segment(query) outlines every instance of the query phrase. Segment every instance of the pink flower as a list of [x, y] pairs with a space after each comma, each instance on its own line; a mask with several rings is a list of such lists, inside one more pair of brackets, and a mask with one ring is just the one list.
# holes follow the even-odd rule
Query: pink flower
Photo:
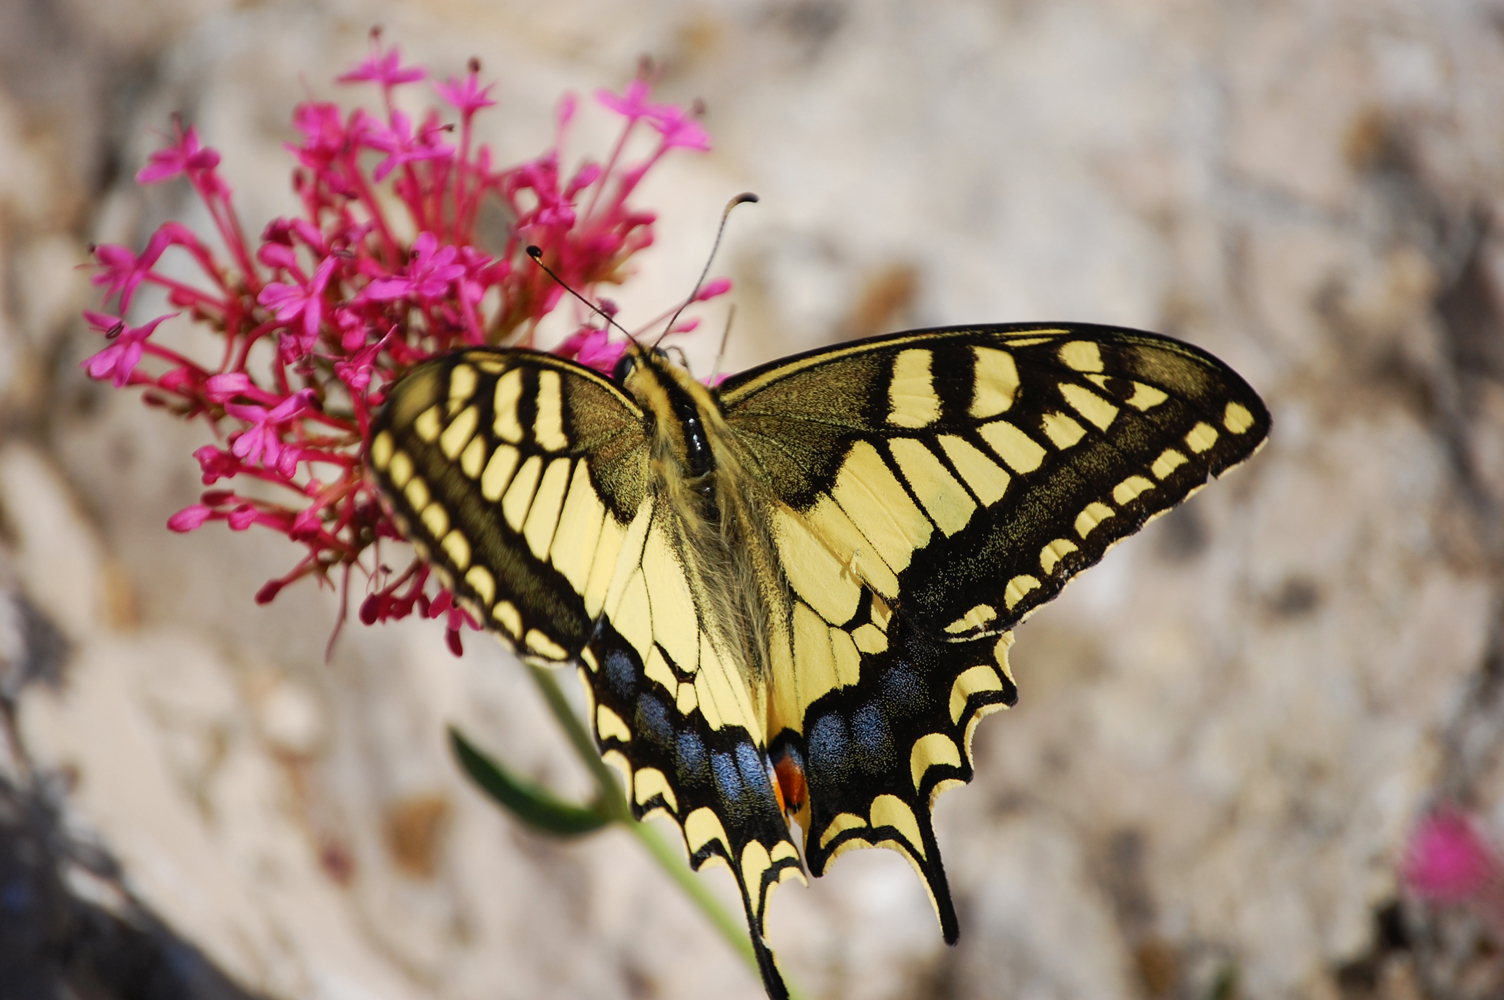
[[323, 295], [337, 264], [336, 258], [331, 256], [320, 263], [313, 280], [306, 285], [268, 284], [257, 298], [259, 302], [273, 311], [276, 318], [285, 324], [301, 319], [299, 328], [289, 328], [296, 356], [306, 355], [314, 346], [323, 317]]
[[243, 372], [227, 372], [212, 376], [205, 381], [205, 396], [208, 401], [222, 404], [242, 395], [248, 395], [254, 392], [254, 387], [249, 376]]
[[239, 458], [214, 446], [204, 446], [193, 453], [195, 458], [200, 462], [203, 485], [212, 485], [220, 479], [232, 477], [241, 471], [242, 464]]
[[201, 147], [195, 129], [191, 126], [184, 130], [179, 122], [175, 122], [177, 137], [176, 144], [149, 154], [148, 165], [137, 172], [136, 181], [141, 184], [150, 184], [173, 178], [182, 174], [215, 169], [220, 161], [219, 153], [211, 148]]
[[321, 528], [320, 508], [311, 506], [297, 513], [294, 517], [289, 535], [296, 540], [307, 541], [317, 536]]
[[694, 301], [707, 301], [713, 298], [718, 297], [729, 292], [732, 286], [731, 280], [726, 278], [717, 278], [705, 283], [695, 295]]
[[430, 618], [446, 617], [446, 641], [452, 653], [457, 657], [463, 655], [463, 650], [460, 629], [467, 626], [472, 630], [480, 630], [480, 625], [469, 613], [454, 603], [453, 594], [445, 588], [431, 603], [427, 615]]
[[[363, 622], [400, 618], [416, 611], [442, 618], [456, 652], [461, 627], [475, 627], [417, 559], [394, 575], [371, 550], [376, 541], [402, 537], [365, 469], [371, 423], [389, 388], [406, 370], [434, 356], [467, 344], [531, 344], [531, 334], [566, 294], [525, 255], [531, 243], [563, 281], [603, 304], [599, 285], [629, 278], [631, 256], [653, 242], [653, 215], [629, 201], [639, 181], [670, 148], [709, 148], [695, 116], [672, 105], [652, 103], [645, 78], [601, 99], [627, 119], [605, 161], [564, 159], [575, 100], [568, 96], [559, 104], [552, 147], [514, 167], [498, 168], [488, 147], [473, 141], [471, 118], [497, 103], [477, 70], [434, 86], [439, 98], [458, 111], [430, 109], [415, 118], [391, 106], [391, 88], [428, 77], [424, 69], [403, 66], [397, 51], [373, 43], [371, 55], [342, 81], [372, 81], [384, 88], [382, 107], [345, 111], [332, 102], [306, 102], [295, 108], [292, 183], [300, 208], [248, 237], [218, 169], [221, 157], [181, 123], [137, 175], [142, 184], [186, 175], [212, 223], [211, 240], [174, 221], [157, 228], [140, 254], [119, 246], [96, 247], [94, 282], [123, 316], [141, 287], [153, 284], [218, 341], [214, 349], [180, 354], [150, 337], [164, 316], [138, 328], [103, 312], [86, 315], [109, 342], [83, 365], [96, 378], [145, 387], [144, 400], [174, 415], [207, 422], [222, 442], [194, 452], [205, 489], [199, 501], [169, 518], [172, 531], [189, 531], [215, 520], [241, 532], [256, 524], [284, 535], [303, 548], [302, 560], [257, 593], [264, 602], [296, 579], [367, 574], [371, 585], [360, 612]], [[605, 330], [583, 329], [558, 352], [609, 372], [628, 346]], [[663, 138], [647, 160], [619, 163], [632, 129], [644, 118]], [[498, 243], [483, 242], [479, 234], [486, 199], [493, 199], [512, 221]], [[165, 252], [185, 250], [196, 277], [159, 266]], [[256, 480], [254, 499], [228, 488], [239, 476]], [[705, 285], [697, 300], [723, 293], [722, 281]]]
[[128, 384], [142, 356], [144, 343], [160, 323], [176, 314], [160, 316], [141, 327], [131, 327], [122, 320], [98, 313], [86, 312], [85, 316], [96, 330], [103, 332], [113, 341], [108, 347], [87, 359], [81, 364], [94, 379], [110, 378], [117, 389]]
[[370, 384], [375, 363], [381, 351], [385, 348], [390, 337], [390, 332], [387, 337], [362, 349], [347, 360], [342, 360], [335, 363], [335, 375], [356, 393], [364, 393]]
[[[266, 242], [257, 251], [256, 257], [259, 262], [275, 270], [296, 271], [298, 267], [296, 252], [291, 245], [275, 242]], [[263, 290], [263, 298], [267, 292]]]
[[664, 149], [679, 147], [708, 151], [711, 147], [708, 133], [691, 115], [676, 105], [651, 103], [647, 99], [650, 92], [650, 85], [640, 77], [631, 82], [621, 97], [606, 89], [597, 90], [595, 96], [601, 104], [634, 122], [644, 119], [663, 136]]
[[633, 121], [648, 115], [653, 107], [645, 100], [650, 92], [649, 84], [639, 77], [629, 83], [620, 97], [608, 89], [598, 89], [594, 94], [599, 103]]
[[103, 295], [104, 301], [121, 294], [125, 309], [135, 289], [143, 279], [150, 265], [145, 268], [138, 266], [138, 257], [127, 248], [114, 245], [99, 245], [94, 248], [94, 255], [100, 266], [91, 279], [92, 284], [107, 286]]
[[201, 371], [190, 365], [181, 365], [166, 372], [156, 380], [157, 386], [169, 392], [187, 396], [192, 396], [201, 392], [204, 381]]
[[478, 83], [478, 73], [473, 70], [462, 81], [450, 77], [445, 84], [434, 84], [435, 91], [447, 102], [459, 110], [467, 117], [486, 107], [494, 106], [496, 102], [488, 97], [494, 84], [489, 84], [482, 88]]
[[1444, 808], [1422, 821], [1411, 839], [1402, 871], [1404, 881], [1422, 897], [1448, 903], [1466, 902], [1487, 889], [1498, 890], [1503, 880], [1499, 859], [1466, 815], [1452, 808]]
[[379, 279], [367, 286], [364, 293], [369, 298], [382, 301], [408, 296], [429, 300], [437, 299], [447, 294], [453, 282], [465, 275], [465, 266], [455, 263], [458, 251], [454, 246], [438, 247], [437, 238], [431, 233], [423, 232], [415, 240], [412, 259], [408, 267], [408, 276]]
[[181, 533], [193, 530], [203, 525], [212, 515], [211, 509], [202, 504], [194, 504], [175, 513], [168, 520], [167, 525], [170, 530]]
[[415, 136], [410, 118], [399, 111], [393, 111], [391, 127], [382, 127], [372, 131], [365, 143], [372, 148], [390, 153], [388, 157], [379, 164], [373, 174], [375, 180], [380, 181], [398, 167], [407, 164], [432, 159], [449, 158], [454, 152], [451, 147], [434, 141], [435, 129], [420, 129]]
[[583, 190], [593, 185], [602, 173], [602, 169], [598, 164], [586, 163], [576, 173], [564, 191], [562, 201], [571, 202]]
[[684, 148], [707, 151], [711, 148], [709, 134], [693, 117], [674, 105], [653, 105], [648, 115], [649, 123], [661, 134], [664, 148]]
[[380, 50], [377, 38], [372, 38], [372, 54], [354, 70], [337, 77], [338, 82], [345, 83], [367, 81], [378, 82], [385, 88], [425, 79], [427, 71], [418, 67], [401, 67], [399, 49], [393, 47], [385, 52]]
[[231, 403], [224, 404], [226, 411], [231, 415], [248, 422], [251, 426], [233, 435], [231, 441], [233, 454], [248, 463], [276, 469], [282, 476], [291, 476], [299, 456], [298, 449], [286, 446], [277, 432], [279, 427], [288, 423], [312, 407], [314, 397], [313, 390], [304, 388], [269, 410], [261, 406]]
[[186, 247], [198, 258], [203, 259], [204, 250], [196, 235], [180, 223], [170, 222], [165, 224], [153, 234], [146, 248], [138, 257], [126, 248], [113, 245], [96, 246], [93, 253], [100, 266], [91, 279], [93, 284], [106, 286], [104, 301], [119, 294], [121, 312], [128, 310], [133, 296], [139, 285], [151, 275], [153, 268], [168, 247], [178, 245]]
[[303, 146], [288, 144], [288, 148], [295, 153], [302, 165], [312, 170], [325, 170], [349, 145], [349, 137], [343, 117], [337, 105], [326, 102], [306, 102], [295, 107], [293, 119], [294, 125], [306, 138]]
[[585, 328], [572, 335], [560, 344], [554, 351], [562, 357], [575, 359], [580, 363], [606, 374], [612, 374], [616, 364], [626, 352], [628, 345], [626, 339], [612, 341], [608, 329]]

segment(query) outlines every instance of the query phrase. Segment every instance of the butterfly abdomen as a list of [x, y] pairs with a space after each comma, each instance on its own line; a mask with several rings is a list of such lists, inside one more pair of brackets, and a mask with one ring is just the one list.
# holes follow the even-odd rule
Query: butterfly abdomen
[[749, 682], [760, 721], [766, 721], [766, 690], [771, 671], [769, 651], [779, 640], [787, 645], [789, 607], [768, 531], [767, 500], [747, 475], [738, 446], [713, 393], [683, 370], [654, 355], [643, 355], [623, 380], [623, 386], [648, 415], [653, 489], [661, 500], [661, 509], [693, 587], [700, 628], [713, 635]]

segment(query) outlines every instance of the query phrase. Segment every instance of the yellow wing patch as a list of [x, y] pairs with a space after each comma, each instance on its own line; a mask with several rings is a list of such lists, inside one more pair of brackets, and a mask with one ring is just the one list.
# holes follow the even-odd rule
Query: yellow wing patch
[[892, 425], [905, 428], [922, 428], [934, 422], [940, 414], [940, 400], [936, 394], [930, 369], [933, 358], [932, 352], [924, 349], [909, 349], [900, 353], [895, 361], [889, 392], [890, 410], [886, 420]]

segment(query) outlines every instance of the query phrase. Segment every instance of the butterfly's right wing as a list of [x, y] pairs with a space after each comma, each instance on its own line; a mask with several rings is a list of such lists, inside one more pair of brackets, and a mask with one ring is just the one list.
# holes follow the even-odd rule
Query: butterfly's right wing
[[769, 515], [793, 606], [790, 649], [774, 651], [769, 734], [775, 756], [790, 760], [807, 778], [806, 861], [817, 876], [846, 849], [886, 845], [903, 853], [927, 881], [947, 940], [959, 932], [932, 827], [932, 805], [940, 790], [972, 779], [971, 736], [979, 717], [1016, 699], [1006, 657], [1013, 627], [1119, 541], [1258, 449], [1269, 427], [1268, 413], [1255, 392], [1223, 363], [1194, 348], [1154, 334], [1086, 325], [969, 327], [900, 333], [809, 352], [727, 378], [718, 392], [748, 474], [771, 496]]

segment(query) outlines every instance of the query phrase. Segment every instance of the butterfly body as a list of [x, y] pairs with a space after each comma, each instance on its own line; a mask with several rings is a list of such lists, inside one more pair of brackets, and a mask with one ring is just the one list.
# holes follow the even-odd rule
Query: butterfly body
[[738, 881], [769, 995], [785, 995], [762, 931], [770, 889], [785, 879], [820, 873], [844, 850], [871, 845], [897, 849], [923, 877], [948, 942], [959, 932], [930, 817], [937, 794], [972, 777], [971, 738], [980, 717], [1017, 700], [1006, 658], [1013, 627], [1113, 544], [1254, 452], [1267, 433], [1268, 413], [1248, 385], [1211, 356], [1164, 337], [1109, 328], [988, 326], [896, 334], [807, 353], [740, 374], [711, 390], [660, 354], [636, 349], [614, 378], [536, 351], [472, 349], [423, 363], [397, 384], [373, 428], [370, 466], [406, 532], [464, 605], [525, 657], [579, 664], [601, 753], [623, 770], [635, 812], [663, 811], [681, 827], [693, 866], [724, 861]]

